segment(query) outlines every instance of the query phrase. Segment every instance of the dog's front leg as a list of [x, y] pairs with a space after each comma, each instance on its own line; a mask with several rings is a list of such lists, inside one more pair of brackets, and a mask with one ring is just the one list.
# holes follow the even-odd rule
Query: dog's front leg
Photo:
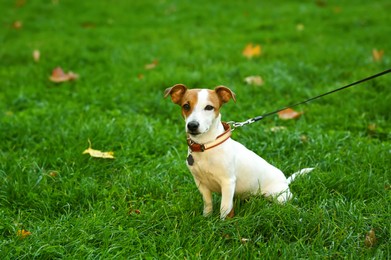
[[229, 217], [233, 217], [234, 213], [233, 208], [233, 197], [234, 197], [236, 181], [233, 179], [229, 179], [231, 180], [224, 181], [222, 184], [222, 198], [220, 210], [220, 219], [225, 219], [229, 214]]
[[213, 208], [212, 193], [210, 189], [209, 189], [199, 181], [196, 181], [196, 183], [200, 192], [202, 195], [204, 204], [203, 215], [203, 216], [207, 217], [208, 216], [213, 212]]

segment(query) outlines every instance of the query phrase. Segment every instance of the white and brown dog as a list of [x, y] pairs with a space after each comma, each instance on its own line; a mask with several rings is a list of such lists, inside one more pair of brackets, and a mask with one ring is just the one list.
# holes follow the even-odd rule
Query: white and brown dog
[[187, 160], [187, 165], [193, 176], [196, 184], [203, 197], [204, 205], [203, 215], [208, 217], [212, 212], [212, 192], [218, 192], [222, 194], [220, 213], [221, 218], [234, 216], [233, 201], [234, 194], [261, 194], [271, 197], [282, 203], [288, 201], [292, 196], [288, 186], [295, 176], [309, 172], [314, 168], [306, 168], [294, 174], [287, 179], [281, 171], [241, 144], [230, 138], [231, 130], [228, 124], [221, 122], [220, 107], [231, 99], [236, 101], [234, 93], [228, 87], [218, 86], [214, 90], [204, 89], [189, 89], [181, 83], [165, 90], [165, 97], [170, 95], [173, 103], [182, 106], [182, 114], [186, 122], [185, 126], [188, 138], [189, 150]]

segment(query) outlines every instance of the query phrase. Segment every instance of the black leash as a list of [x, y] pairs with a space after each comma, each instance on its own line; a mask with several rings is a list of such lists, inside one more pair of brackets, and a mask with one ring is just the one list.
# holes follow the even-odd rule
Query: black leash
[[373, 79], [382, 76], [391, 72], [391, 69], [387, 69], [387, 70], [357, 81], [347, 85], [328, 92], [322, 94], [294, 104], [279, 109], [272, 112], [266, 113], [262, 115], [254, 117], [242, 122], [237, 122], [231, 121], [227, 123], [233, 125], [233, 130], [238, 127], [241, 127], [245, 125], [251, 124], [255, 122], [259, 121], [267, 117], [277, 113], [286, 109], [295, 107], [299, 105], [307, 103], [311, 101], [325, 96], [339, 91], [359, 84]]

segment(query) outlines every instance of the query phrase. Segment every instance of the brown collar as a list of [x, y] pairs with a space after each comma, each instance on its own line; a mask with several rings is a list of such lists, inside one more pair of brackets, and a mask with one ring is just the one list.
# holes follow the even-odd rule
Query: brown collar
[[231, 134], [231, 129], [230, 125], [224, 122], [222, 122], [224, 129], [225, 130], [223, 134], [219, 135], [214, 141], [206, 144], [200, 144], [196, 143], [188, 137], [187, 140], [188, 145], [191, 151], [194, 152], [204, 152], [204, 151], [215, 147], [223, 143], [230, 138]]

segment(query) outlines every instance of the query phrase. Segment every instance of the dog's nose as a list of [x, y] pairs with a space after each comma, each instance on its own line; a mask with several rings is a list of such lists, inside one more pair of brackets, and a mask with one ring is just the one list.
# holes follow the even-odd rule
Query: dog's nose
[[188, 123], [187, 126], [188, 130], [191, 132], [196, 132], [197, 128], [198, 130], [199, 124], [197, 121], [192, 121]]

